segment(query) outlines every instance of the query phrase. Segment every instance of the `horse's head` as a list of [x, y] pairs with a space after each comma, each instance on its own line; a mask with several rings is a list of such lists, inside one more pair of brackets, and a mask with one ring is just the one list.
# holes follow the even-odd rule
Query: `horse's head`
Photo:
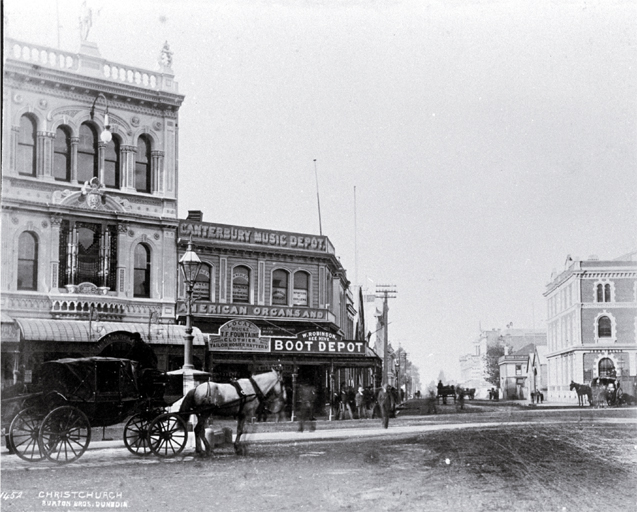
[[575, 389], [576, 387], [576, 383], [573, 381], [571, 381], [570, 385], [570, 389], [571, 391]]

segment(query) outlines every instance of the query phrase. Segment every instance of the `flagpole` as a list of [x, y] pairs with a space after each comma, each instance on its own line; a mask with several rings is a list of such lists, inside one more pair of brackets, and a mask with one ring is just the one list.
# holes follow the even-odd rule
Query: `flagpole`
[[314, 159], [315, 175], [316, 182], [317, 196], [318, 213], [319, 219], [319, 228], [320, 234], [322, 237], [322, 227], [321, 218], [320, 199], [319, 192], [318, 177], [317, 170], [316, 159]]

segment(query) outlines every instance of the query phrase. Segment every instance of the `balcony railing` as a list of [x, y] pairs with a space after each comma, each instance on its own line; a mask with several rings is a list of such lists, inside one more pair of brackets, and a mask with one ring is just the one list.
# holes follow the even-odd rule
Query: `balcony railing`
[[7, 57], [17, 60], [66, 71], [82, 73], [86, 70], [91, 70], [86, 73], [92, 76], [99, 75], [105, 79], [121, 83], [158, 90], [163, 89], [177, 92], [177, 86], [171, 75], [167, 78], [160, 73], [111, 62], [98, 57], [69, 52], [40, 45], [7, 39], [5, 47], [7, 51]]

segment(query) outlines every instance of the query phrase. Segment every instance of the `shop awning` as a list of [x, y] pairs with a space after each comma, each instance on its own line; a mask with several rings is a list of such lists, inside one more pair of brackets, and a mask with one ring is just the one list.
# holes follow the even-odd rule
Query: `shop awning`
[[2, 343], [9, 343], [7, 342], [19, 343], [20, 339], [20, 332], [13, 319], [6, 314], [7, 313], [1, 312], [1, 337]]
[[[15, 320], [21, 331], [24, 341], [84, 342], [97, 342], [104, 336], [111, 333], [120, 331], [140, 334], [143, 340], [150, 344], [169, 345], [184, 345], [185, 326], [170, 324], [150, 324], [150, 333], [148, 323], [106, 322], [95, 322], [67, 320], [33, 319], [19, 318]], [[204, 346], [204, 341], [201, 331], [197, 328], [193, 328], [193, 344]]]

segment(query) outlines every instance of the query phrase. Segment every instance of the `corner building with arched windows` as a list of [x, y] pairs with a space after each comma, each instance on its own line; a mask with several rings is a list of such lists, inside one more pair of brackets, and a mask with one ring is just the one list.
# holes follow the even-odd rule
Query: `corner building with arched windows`
[[[193, 324], [202, 331], [207, 344], [202, 349], [195, 347], [195, 355], [205, 361], [205, 369], [212, 372], [214, 380], [222, 382], [269, 370], [274, 365], [282, 365], [289, 387], [294, 388], [294, 382], [313, 385], [317, 391], [317, 405], [322, 406], [344, 383], [349, 386], [372, 385], [381, 374], [381, 359], [369, 348], [364, 336], [364, 328], [355, 333], [354, 319], [356, 312], [349, 281], [330, 241], [326, 236], [311, 235], [204, 222], [200, 211], [190, 211], [188, 219], [180, 221], [178, 244], [180, 258], [190, 239], [203, 264], [194, 287], [192, 308]], [[177, 317], [183, 322], [186, 314], [185, 285], [180, 281]]]
[[568, 260], [566, 269], [558, 275], [554, 275], [544, 294], [547, 300], [547, 329], [548, 399], [555, 401], [577, 401], [575, 392], [569, 389], [570, 382], [590, 384], [594, 378], [617, 378], [625, 393], [635, 396], [637, 387], [637, 253], [632, 253], [613, 260], [602, 261], [592, 257], [587, 260]]
[[[95, 44], [83, 40], [78, 54], [6, 38], [4, 58], [2, 213], [2, 380], [5, 385], [16, 379], [16, 373], [31, 371], [40, 361], [69, 356], [124, 355], [137, 334], [153, 345], [162, 369], [179, 367], [183, 358], [183, 327], [175, 325], [177, 259], [176, 255], [178, 112], [184, 97], [179, 94], [171, 67], [171, 55], [167, 46], [161, 51], [159, 72], [114, 63], [103, 58]], [[204, 344], [200, 333], [195, 330], [195, 347]]]

